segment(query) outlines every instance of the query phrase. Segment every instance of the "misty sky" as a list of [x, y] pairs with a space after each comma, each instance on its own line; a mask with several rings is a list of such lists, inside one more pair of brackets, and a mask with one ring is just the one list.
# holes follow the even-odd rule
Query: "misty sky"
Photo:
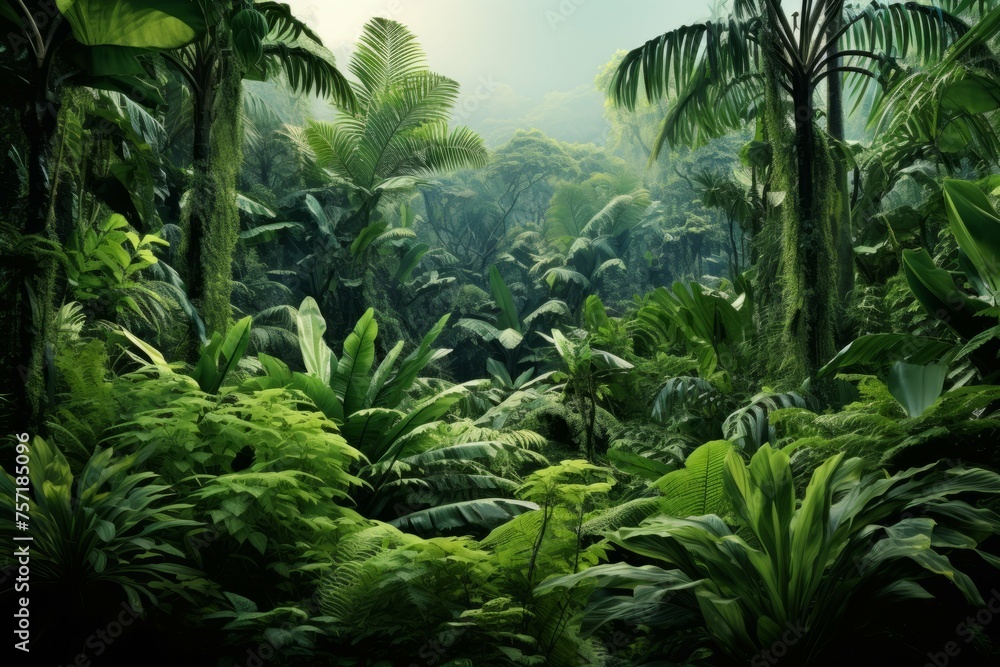
[[[506, 140], [515, 125], [537, 125], [555, 135], [547, 126], [564, 129], [564, 140], [599, 140], [596, 126], [602, 115], [602, 100], [592, 87], [595, 75], [617, 50], [633, 48], [667, 30], [709, 17], [709, 3], [705, 0], [287, 0], [296, 14], [313, 26], [335, 54], [345, 71], [350, 51], [365, 22], [375, 15], [390, 18], [410, 27], [427, 53], [430, 68], [462, 83], [459, 120], [493, 137], [491, 143]], [[572, 111], [574, 127], [555, 121], [559, 107]], [[477, 91], [484, 93], [486, 83], [490, 93], [471, 100]]]

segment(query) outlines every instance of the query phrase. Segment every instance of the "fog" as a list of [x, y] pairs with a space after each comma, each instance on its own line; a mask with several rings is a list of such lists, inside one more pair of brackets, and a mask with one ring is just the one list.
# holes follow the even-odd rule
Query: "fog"
[[675, 0], [355, 0], [348, 2], [320, 2], [316, 0], [288, 0], [296, 15], [315, 27], [344, 68], [364, 24], [376, 15], [398, 20], [412, 30], [427, 53], [431, 68], [462, 83], [462, 95], [454, 119], [479, 131], [492, 146], [502, 143], [519, 127], [536, 127], [561, 140], [602, 142], [604, 129], [602, 97], [594, 85], [594, 77], [618, 50], [633, 48], [665, 31], [709, 17], [712, 3], [701, 0], [686, 2]]

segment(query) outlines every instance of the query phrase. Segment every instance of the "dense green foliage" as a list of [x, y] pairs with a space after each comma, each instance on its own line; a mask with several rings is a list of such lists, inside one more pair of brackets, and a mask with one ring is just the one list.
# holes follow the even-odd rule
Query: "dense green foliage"
[[[0, 168], [0, 332], [3, 358], [0, 592], [14, 597], [16, 514], [31, 517], [31, 658], [39, 664], [102, 664], [563, 666], [796, 664], [997, 664], [1000, 623], [993, 623], [1000, 558], [1000, 135], [1000, 6], [991, 1], [851, 2], [752, 0], [714, 3], [712, 20], [674, 30], [611, 59], [597, 76], [610, 129], [605, 146], [563, 143], [527, 127], [494, 150], [459, 119], [460, 84], [430, 69], [416, 35], [398, 21], [375, 17], [363, 28], [344, 75], [316, 32], [284, 4], [267, 0], [81, 0], [50, 3], [0, 0], [0, 26], [13, 37], [0, 47], [0, 123], [12, 144]], [[95, 654], [94, 636], [124, 611], [137, 620]]]

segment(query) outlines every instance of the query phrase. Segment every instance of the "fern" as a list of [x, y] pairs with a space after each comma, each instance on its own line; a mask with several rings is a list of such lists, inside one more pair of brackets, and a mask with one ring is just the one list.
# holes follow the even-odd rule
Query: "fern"
[[595, 536], [602, 536], [609, 532], [627, 526], [637, 526], [649, 517], [660, 513], [664, 504], [663, 499], [658, 497], [652, 498], [639, 498], [593, 513], [583, 524], [581, 530], [584, 535]]
[[667, 515], [680, 517], [697, 516], [713, 513], [724, 514], [725, 509], [723, 479], [727, 454], [733, 448], [729, 441], [714, 441], [695, 449], [686, 459], [684, 468], [668, 473], [653, 484], [665, 495], [661, 505], [662, 512]]

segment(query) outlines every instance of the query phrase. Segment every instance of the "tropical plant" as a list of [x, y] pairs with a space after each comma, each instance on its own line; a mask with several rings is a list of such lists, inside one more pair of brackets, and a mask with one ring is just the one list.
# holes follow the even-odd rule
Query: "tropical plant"
[[572, 400], [579, 414], [586, 417], [586, 439], [585, 452], [588, 460], [593, 461], [595, 456], [595, 431], [598, 402], [610, 395], [610, 384], [616, 376], [628, 372], [633, 366], [623, 359], [603, 350], [592, 348], [588, 339], [573, 341], [569, 339], [558, 329], [553, 329], [551, 337], [540, 333], [538, 334], [549, 342], [557, 354], [560, 361], [558, 370], [552, 378], [557, 382], [561, 382], [564, 400]]
[[494, 301], [495, 314], [492, 322], [480, 317], [466, 317], [459, 320], [456, 325], [478, 335], [485, 343], [493, 343], [503, 354], [506, 372], [512, 377], [518, 375], [519, 367], [528, 362], [531, 357], [531, 347], [526, 341], [536, 320], [552, 317], [564, 317], [570, 315], [570, 308], [564, 301], [556, 299], [549, 300], [522, 318], [507, 285], [495, 264], [489, 271], [489, 279]]
[[[142, 610], [147, 603], [155, 606], [163, 593], [182, 595], [207, 592], [209, 585], [196, 570], [183, 563], [184, 553], [177, 548], [183, 534], [204, 524], [184, 518], [191, 505], [165, 501], [174, 493], [169, 486], [157, 483], [156, 473], [135, 471], [137, 455], [116, 458], [113, 449], [98, 449], [75, 476], [61, 450], [36, 436], [29, 447], [22, 442], [17, 451], [30, 454], [31, 466], [18, 466], [15, 477], [5, 473], [0, 478], [3, 508], [13, 516], [15, 511], [30, 517], [33, 581], [66, 587], [84, 595], [86, 587], [99, 583], [119, 588], [134, 610]], [[14, 523], [3, 528], [5, 539], [15, 539]]]
[[150, 234], [141, 236], [130, 230], [124, 217], [116, 214], [111, 216], [96, 229], [76, 230], [70, 237], [64, 249], [66, 257], [66, 276], [74, 298], [97, 317], [111, 317], [118, 321], [127, 314], [157, 328], [167, 320], [167, 309], [163, 297], [142, 280], [138, 273], [158, 263], [152, 249], [156, 245], [170, 245], [158, 236]]
[[930, 314], [946, 323], [966, 344], [963, 349], [987, 382], [996, 377], [996, 362], [1000, 349], [1000, 343], [995, 336], [996, 327], [987, 327], [989, 309], [996, 306], [996, 295], [1000, 287], [1000, 250], [996, 242], [996, 235], [1000, 230], [1000, 217], [985, 194], [973, 183], [947, 179], [943, 186], [946, 209], [951, 231], [958, 245], [958, 267], [964, 280], [976, 295], [970, 295], [957, 287], [952, 276], [947, 270], [937, 267], [925, 251], [904, 250], [902, 262], [907, 281], [914, 295]]
[[[500, 572], [504, 575], [502, 592], [510, 596], [510, 606], [505, 616], [510, 622], [506, 629], [517, 634], [502, 633], [496, 641], [500, 653], [555, 665], [570, 665], [593, 660], [592, 651], [570, 626], [569, 619], [580, 610], [585, 597], [577, 593], [560, 591], [553, 595], [535, 596], [535, 584], [555, 574], [570, 574], [597, 562], [604, 552], [603, 544], [584, 545], [583, 523], [588, 512], [601, 497], [610, 492], [614, 482], [610, 469], [596, 466], [581, 460], [567, 460], [532, 473], [518, 491], [518, 496], [538, 504], [538, 509], [520, 516], [491, 532], [478, 546], [493, 552]], [[467, 619], [480, 628], [489, 629], [489, 615], [469, 615]]]
[[342, 107], [348, 112], [335, 122], [314, 121], [297, 134], [306, 152], [314, 158], [316, 166], [329, 172], [336, 184], [346, 185], [351, 192], [353, 204], [352, 214], [343, 224], [343, 232], [349, 245], [373, 222], [380, 199], [389, 192], [411, 189], [422, 177], [435, 173], [486, 165], [487, 154], [480, 137], [466, 127], [448, 128], [447, 119], [460, 91], [457, 83], [426, 68], [424, 54], [412, 33], [400, 23], [377, 17], [366, 25], [348, 68], [358, 81], [351, 86], [358, 107]]
[[657, 211], [646, 191], [638, 187], [638, 181], [626, 173], [613, 177], [598, 173], [583, 184], [563, 183], [556, 188], [544, 224], [544, 238], [554, 251], [537, 257], [532, 271], [540, 274], [552, 293], [560, 295], [577, 311], [588, 296], [596, 293], [606, 275], [613, 270], [626, 271], [624, 261], [632, 235], [639, 229], [655, 221]]
[[723, 433], [726, 438], [732, 441], [744, 452], [751, 454], [765, 444], [774, 441], [774, 432], [769, 421], [769, 414], [773, 411], [790, 408], [816, 408], [816, 400], [809, 396], [794, 392], [781, 393], [761, 392], [751, 398], [748, 404], [731, 413], [723, 423]]
[[835, 294], [854, 277], [849, 216], [834, 220], [830, 214], [836, 197], [847, 197], [846, 169], [831, 158], [826, 137], [816, 124], [818, 92], [822, 83], [828, 83], [827, 133], [834, 144], [843, 140], [843, 98], [840, 79], [847, 73], [878, 79], [880, 65], [892, 50], [904, 57], [914, 53], [927, 60], [966, 33], [966, 24], [945, 12], [913, 3], [873, 3], [858, 11], [841, 0], [803, 1], [794, 26], [778, 0], [740, 0], [733, 5], [733, 16], [672, 30], [627, 53], [610, 85], [614, 101], [632, 111], [642, 89], [649, 100], [670, 96], [675, 99], [664, 120], [650, 159], [655, 161], [664, 145], [697, 145], [758, 120], [772, 149], [775, 189], [786, 192], [781, 218], [770, 223], [785, 261], [762, 279], [767, 290], [780, 271], [780, 315], [790, 353], [782, 362], [782, 372], [801, 382], [832, 356], [836, 314]]
[[189, 47], [163, 56], [191, 90], [190, 121], [193, 131], [193, 175], [185, 214], [187, 282], [193, 302], [202, 306], [208, 329], [221, 329], [228, 325], [232, 252], [238, 239], [238, 222], [236, 181], [243, 139], [242, 122], [242, 79], [265, 80], [283, 72], [293, 91], [321, 95], [353, 111], [356, 102], [352, 88], [337, 68], [332, 54], [324, 48], [318, 36], [292, 14], [289, 5], [270, 1], [216, 3], [199, 0], [194, 4], [208, 29]]
[[[814, 473], [801, 502], [796, 500], [789, 457], [765, 444], [746, 465], [734, 450], [726, 454], [724, 488], [742, 531], [739, 535], [715, 514], [691, 517], [658, 516], [634, 528], [622, 528], [609, 536], [614, 545], [666, 564], [637, 566], [625, 563], [602, 565], [577, 574], [548, 580], [536, 589], [537, 593], [591, 581], [608, 594], [594, 598], [582, 617], [586, 633], [614, 620], [629, 620], [662, 630], [702, 623], [717, 646], [737, 659], [752, 660], [779, 641], [802, 664], [814, 663], [824, 651], [836, 650], [836, 638], [849, 636], [854, 628], [885, 629], [888, 611], [903, 603], [932, 596], [920, 582], [931, 577], [946, 577], [973, 606], [984, 602], [970, 578], [950, 563], [949, 551], [973, 550], [998, 529], [1000, 516], [959, 499], [964, 494], [1000, 494], [1000, 476], [993, 472], [934, 464], [885, 477], [882, 473], [863, 475], [861, 461], [839, 454], [826, 460]], [[1000, 565], [993, 556], [978, 551], [991, 565]]]
[[[189, 3], [178, 0], [115, 0], [112, 7], [101, 1], [52, 2], [3, 0], [0, 4], [0, 29], [11, 38], [0, 60], [0, 76], [7, 92], [2, 106], [18, 108], [27, 148], [22, 160], [27, 209], [20, 231], [27, 235], [50, 238], [54, 231], [59, 166], [52, 164], [56, 155], [55, 138], [58, 131], [64, 88], [74, 85], [114, 91], [134, 91], [139, 99], [154, 100], [159, 98], [142, 64], [144, 55], [185, 46], [206, 29], [200, 14]], [[5, 291], [5, 310], [18, 314], [10, 333], [17, 335], [16, 364], [27, 363], [30, 381], [26, 392], [17, 392], [15, 418], [22, 423], [38, 418], [45, 399], [40, 389], [44, 381], [44, 345], [34, 345], [32, 330], [38, 339], [50, 339], [48, 311], [53, 307], [54, 292], [47, 287], [55, 277], [56, 264], [51, 256], [42, 256], [38, 262], [16, 267], [24, 286]], [[32, 319], [32, 301], [41, 318]]]
[[700, 376], [727, 391], [731, 386], [731, 370], [736, 368], [742, 351], [741, 346], [750, 336], [753, 326], [753, 299], [748, 291], [732, 303], [720, 293], [712, 291], [696, 283], [686, 286], [678, 282], [670, 289], [660, 287], [644, 297], [643, 304], [634, 318], [635, 334], [645, 341], [649, 349], [667, 351], [681, 349], [697, 357]]
[[760, 215], [760, 204], [752, 188], [747, 188], [734, 177], [728, 177], [716, 172], [705, 170], [692, 175], [692, 180], [696, 185], [696, 189], [705, 207], [716, 209], [722, 212], [726, 219], [728, 230], [730, 265], [730, 276], [735, 277], [740, 275], [743, 263], [748, 259], [744, 239], [751, 237], [756, 222], [755, 218]]
[[510, 440], [495, 434], [480, 440], [481, 428], [467, 432], [445, 425], [441, 420], [467, 393], [469, 385], [451, 386], [421, 399], [411, 400], [408, 395], [424, 368], [450, 351], [431, 348], [449, 319], [446, 314], [411, 353], [399, 362], [405, 344], [400, 340], [375, 368], [375, 353], [378, 328], [373, 309], [366, 312], [344, 342], [342, 356], [338, 359], [324, 340], [326, 323], [315, 300], [307, 298], [298, 310], [299, 341], [307, 374], [293, 372], [280, 361], [261, 354], [267, 376], [250, 380], [248, 386], [260, 388], [289, 387], [303, 393], [329, 418], [341, 423], [341, 435], [366, 458], [357, 473], [367, 487], [353, 495], [359, 511], [366, 516], [382, 518], [423, 533], [451, 531], [470, 526], [492, 526], [534, 506], [490, 494], [514, 491], [512, 482], [490, 472], [488, 463], [502, 453], [520, 459], [538, 458], [526, 446], [540, 446], [536, 434]]
[[657, 422], [673, 427], [674, 429], [710, 437], [719, 431], [718, 416], [721, 396], [717, 388], [706, 380], [696, 377], [682, 376], [668, 379], [662, 387], [653, 402], [652, 417]]

